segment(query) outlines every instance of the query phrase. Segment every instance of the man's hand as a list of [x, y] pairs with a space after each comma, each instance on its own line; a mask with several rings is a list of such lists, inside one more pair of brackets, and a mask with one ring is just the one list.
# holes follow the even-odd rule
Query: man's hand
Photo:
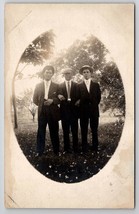
[[46, 99], [48, 100], [44, 101], [44, 105], [47, 106], [49, 106], [53, 103], [53, 99]]
[[65, 99], [65, 97], [63, 95], [59, 94], [58, 97], [60, 101], [66, 100]]
[[80, 105], [80, 100], [77, 100], [75, 104], [75, 106], [79, 107]]

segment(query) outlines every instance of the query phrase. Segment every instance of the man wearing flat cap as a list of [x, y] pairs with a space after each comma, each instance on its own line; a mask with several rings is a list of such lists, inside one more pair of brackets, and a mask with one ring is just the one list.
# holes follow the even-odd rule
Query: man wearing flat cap
[[68, 153], [71, 152], [70, 143], [70, 139], [69, 137], [70, 131], [71, 129], [73, 144], [73, 150], [76, 154], [78, 151], [78, 112], [79, 110], [77, 105], [76, 107], [76, 102], [79, 98], [79, 91], [77, 83], [73, 82], [72, 79], [72, 72], [71, 68], [67, 68], [63, 70], [63, 74], [65, 78], [65, 81], [59, 85], [59, 94], [58, 96], [60, 100], [60, 104], [61, 116], [63, 132], [64, 142], [64, 151]]
[[99, 84], [92, 81], [91, 77], [93, 70], [89, 65], [84, 65], [79, 71], [80, 74], [83, 75], [83, 82], [79, 84], [80, 96], [80, 122], [81, 130], [82, 144], [82, 148], [83, 152], [86, 152], [87, 150], [87, 145], [88, 125], [90, 121], [90, 125], [92, 136], [92, 147], [94, 151], [97, 151], [98, 149], [98, 133], [99, 113], [99, 105], [101, 97], [101, 94]]
[[34, 92], [33, 101], [38, 107], [38, 123], [37, 142], [37, 150], [38, 156], [42, 156], [43, 153], [45, 148], [45, 143], [46, 127], [48, 123], [50, 135], [54, 153], [57, 155], [59, 152], [59, 137], [58, 132], [59, 128], [58, 125], [58, 121], [60, 118], [60, 111], [58, 106], [59, 102], [58, 95], [58, 85], [55, 83], [51, 81], [51, 79], [54, 73], [54, 68], [51, 66], [45, 66], [42, 72], [42, 75], [43, 81], [37, 85]]

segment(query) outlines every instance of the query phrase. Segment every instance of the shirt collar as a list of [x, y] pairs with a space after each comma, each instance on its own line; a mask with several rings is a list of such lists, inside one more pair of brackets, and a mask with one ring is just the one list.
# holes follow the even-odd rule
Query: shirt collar
[[68, 83], [68, 82], [71, 83], [71, 80], [67, 81], [66, 79], [65, 82]]
[[67, 81], [66, 79], [65, 82], [67, 85], [69, 81], [70, 85], [72, 81], [72, 80]]
[[51, 83], [51, 80], [48, 81], [44, 80], [45, 85], [46, 83], [49, 84]]
[[85, 83], [90, 83], [91, 82], [91, 78], [87, 79], [89, 80], [84, 79]]

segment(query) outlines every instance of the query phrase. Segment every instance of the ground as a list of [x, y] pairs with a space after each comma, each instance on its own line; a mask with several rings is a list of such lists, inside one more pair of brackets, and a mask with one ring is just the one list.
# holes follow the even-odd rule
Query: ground
[[107, 163], [114, 153], [118, 145], [121, 136], [124, 123], [124, 120], [118, 119], [117, 118], [109, 122], [107, 122], [111, 120], [104, 120], [100, 122], [99, 131], [99, 148], [97, 153], [92, 152], [91, 139], [91, 134], [89, 129], [88, 146], [88, 151], [85, 155], [81, 153], [81, 144], [80, 129], [79, 132], [79, 150], [80, 150], [79, 154], [73, 154], [75, 153], [67, 154], [63, 153], [63, 138], [61, 126], [59, 131], [60, 141], [60, 156], [55, 156], [52, 148], [48, 129], [46, 132], [46, 141], [47, 143], [45, 153], [41, 159], [36, 156], [36, 145], [37, 123], [37, 119], [34, 123], [32, 119], [24, 120], [18, 120], [19, 127], [15, 131], [16, 136], [21, 149], [28, 160], [40, 173], [49, 178], [55, 181], [60, 182], [71, 183], [80, 182], [93, 176], [99, 172]]

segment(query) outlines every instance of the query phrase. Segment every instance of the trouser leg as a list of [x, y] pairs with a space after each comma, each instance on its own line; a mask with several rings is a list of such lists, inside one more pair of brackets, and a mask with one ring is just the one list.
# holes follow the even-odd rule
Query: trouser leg
[[69, 121], [67, 120], [62, 120], [63, 135], [64, 141], [64, 151], [68, 151], [70, 148], [69, 132], [70, 130]]
[[90, 126], [92, 134], [92, 141], [93, 149], [96, 150], [98, 149], [98, 128], [99, 118], [97, 117], [91, 117], [90, 120]]
[[48, 123], [50, 134], [50, 136], [53, 148], [54, 153], [57, 154], [59, 151], [59, 125], [58, 121], [56, 121], [50, 120]]
[[78, 150], [78, 119], [77, 118], [73, 118], [71, 121], [71, 129], [73, 141], [73, 148], [74, 152], [77, 152]]
[[45, 146], [45, 139], [46, 129], [47, 121], [45, 120], [40, 120], [38, 121], [38, 125], [37, 140], [37, 152], [41, 154], [44, 152]]
[[88, 127], [88, 120], [90, 120], [86, 117], [87, 118], [81, 118], [80, 121], [81, 131], [82, 143], [82, 147], [83, 151], [86, 151], [87, 149], [87, 141]]

